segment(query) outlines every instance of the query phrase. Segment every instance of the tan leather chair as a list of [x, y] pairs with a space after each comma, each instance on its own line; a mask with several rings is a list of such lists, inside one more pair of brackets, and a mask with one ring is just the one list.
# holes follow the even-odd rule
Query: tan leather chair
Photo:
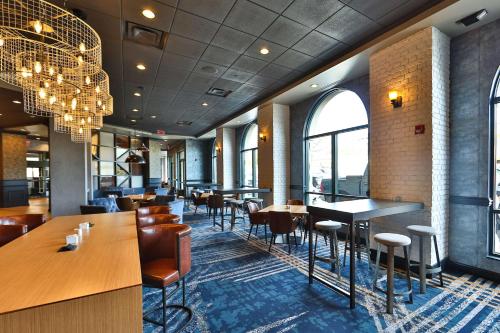
[[293, 218], [290, 212], [282, 212], [270, 211], [268, 214], [268, 222], [270, 230], [272, 234], [270, 242], [269, 251], [271, 251], [272, 244], [276, 242], [276, 236], [279, 234], [286, 235], [288, 246], [288, 253], [291, 254], [290, 236], [289, 238], [290, 233], [294, 233], [295, 243], [297, 245], [296, 239], [296, 235], [295, 231], [297, 227], [297, 222]]
[[156, 215], [151, 215], [140, 217], [136, 217], [136, 224], [137, 228], [140, 228], [153, 225], [166, 224], [177, 224], [180, 222], [180, 218], [178, 215], [172, 214], [154, 214]]
[[12, 224], [8, 225], [0, 225], [0, 247], [19, 237], [24, 234], [28, 231], [28, 226], [23, 224]]
[[170, 214], [171, 209], [167, 206], [148, 206], [146, 207], [141, 207], [137, 209], [136, 210], [136, 217], [142, 217], [150, 215], [161, 214]]
[[22, 224], [27, 226], [27, 230], [30, 231], [36, 228], [46, 222], [46, 216], [43, 214], [22, 214], [24, 215], [4, 216], [0, 217], [0, 225]]
[[257, 236], [258, 229], [259, 225], [263, 225], [264, 227], [266, 245], [267, 243], [267, 220], [268, 214], [263, 212], [259, 212], [259, 207], [257, 203], [252, 202], [248, 202], [247, 205], [248, 210], [249, 214], [249, 219], [251, 226], [247, 239], [247, 241], [250, 237], [252, 230], [255, 224], [256, 228], [255, 235]]
[[[163, 327], [165, 332], [167, 332], [167, 323], [166, 312], [167, 308], [173, 308], [180, 309], [188, 313], [188, 319], [178, 331], [182, 330], [192, 318], [192, 310], [186, 306], [185, 276], [191, 271], [191, 227], [187, 225], [177, 224], [159, 224], [138, 229], [138, 238], [141, 264], [142, 280], [144, 285], [162, 290], [162, 322], [157, 321], [147, 317], [149, 314], [158, 309], [157, 307], [144, 311], [144, 320]], [[174, 293], [166, 294], [166, 288], [176, 282], [178, 286], [175, 290], [179, 289], [179, 282], [182, 282], [182, 304], [166, 305], [167, 298]]]
[[122, 211], [133, 211], [139, 208], [140, 207], [140, 203], [139, 202], [135, 202], [129, 197], [120, 197], [116, 198], [117, 207]]

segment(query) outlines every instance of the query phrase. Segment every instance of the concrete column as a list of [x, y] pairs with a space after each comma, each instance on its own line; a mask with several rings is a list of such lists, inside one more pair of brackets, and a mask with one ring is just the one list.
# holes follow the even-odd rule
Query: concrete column
[[[428, 27], [372, 55], [370, 59], [370, 191], [373, 198], [422, 202], [426, 205], [423, 212], [401, 215], [378, 219], [373, 228], [374, 233], [381, 232], [394, 232], [406, 234], [405, 227], [410, 224], [416, 224], [432, 226], [437, 230], [441, 257], [447, 256], [449, 209], [449, 119], [449, 38], [434, 27]], [[397, 90], [402, 97], [403, 106], [394, 109], [388, 97], [389, 90]], [[431, 251], [430, 243], [425, 243], [425, 256], [427, 261], [435, 262], [434, 250]], [[413, 259], [418, 259], [418, 240], [414, 238]]]
[[217, 182], [227, 188], [234, 187], [236, 183], [236, 160], [237, 156], [236, 153], [235, 130], [232, 128], [216, 128], [216, 134], [217, 160]]
[[259, 139], [258, 146], [258, 181], [259, 187], [271, 188], [272, 192], [263, 196], [267, 204], [285, 204], [290, 195], [290, 126], [290, 117], [289, 106], [269, 103], [258, 107], [258, 120], [259, 134], [266, 136], [266, 141]]

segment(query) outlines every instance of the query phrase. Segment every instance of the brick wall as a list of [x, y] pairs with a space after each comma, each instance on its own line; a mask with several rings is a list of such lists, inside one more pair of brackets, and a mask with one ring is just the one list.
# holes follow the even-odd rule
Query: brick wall
[[[373, 232], [397, 232], [405, 234], [405, 227], [410, 224], [419, 224], [433, 226], [440, 232], [438, 237], [441, 257], [447, 256], [448, 194], [448, 157], [449, 153], [448, 130], [449, 61], [449, 39], [435, 28], [429, 27], [372, 55], [370, 61], [370, 190], [372, 198], [422, 202], [426, 205], [424, 211], [378, 219], [374, 223]], [[393, 89], [399, 91], [403, 98], [403, 107], [394, 109], [388, 98], [388, 92]], [[415, 125], [425, 125], [425, 134], [415, 135]], [[427, 243], [427, 259], [434, 258]], [[417, 252], [416, 245], [413, 250], [414, 257]]]

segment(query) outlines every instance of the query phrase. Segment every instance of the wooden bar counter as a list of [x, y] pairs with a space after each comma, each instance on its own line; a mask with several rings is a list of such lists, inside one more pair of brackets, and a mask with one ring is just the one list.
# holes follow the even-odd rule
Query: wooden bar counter
[[[0, 248], [0, 332], [142, 332], [142, 283], [134, 212], [124, 212], [121, 213], [56, 217], [43, 225]], [[65, 242], [65, 236], [74, 233], [80, 222], [91, 222], [95, 224], [89, 231], [84, 231], [82, 239], [76, 251], [56, 252]]]

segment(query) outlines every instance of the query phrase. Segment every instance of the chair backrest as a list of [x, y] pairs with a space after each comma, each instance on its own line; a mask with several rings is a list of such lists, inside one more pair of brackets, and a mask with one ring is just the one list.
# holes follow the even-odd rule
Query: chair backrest
[[123, 211], [131, 211], [136, 209], [134, 202], [130, 197], [118, 197], [120, 198], [116, 198], [116, 202], [119, 209]]
[[255, 213], [259, 211], [259, 207], [256, 203], [252, 202], [247, 202], [247, 205], [248, 211], [250, 214]]
[[159, 259], [174, 259], [181, 278], [191, 270], [191, 226], [180, 224], [159, 224], [137, 229], [141, 263], [145, 263], [151, 261]]
[[287, 205], [304, 205], [304, 201], [300, 199], [290, 199], [287, 201]]
[[154, 215], [151, 215], [139, 217], [136, 216], [136, 228], [140, 228], [152, 225], [163, 224], [178, 224], [181, 220], [180, 216], [173, 214], [158, 214]]
[[149, 215], [158, 214], [169, 214], [171, 210], [170, 211], [170, 207], [166, 206], [148, 206], [144, 207], [141, 207], [136, 210], [136, 217], [141, 217]]
[[107, 210], [105, 206], [84, 205], [83, 205], [81, 206], [80, 207], [80, 211], [82, 215], [94, 214], [107, 213]]
[[159, 205], [166, 205], [170, 202], [174, 201], [176, 199], [175, 196], [169, 195], [159, 195], [157, 194], [154, 200], [155, 203]]
[[108, 197], [106, 198], [98, 198], [91, 200], [89, 200], [89, 205], [98, 206], [102, 206], [106, 207], [106, 212], [109, 213], [116, 212], [120, 211], [116, 203], [116, 199], [113, 197]]
[[46, 216], [43, 214], [21, 214], [23, 215], [6, 216], [0, 217], [0, 225], [21, 224], [26, 225], [29, 231], [34, 229], [46, 222]]
[[268, 214], [268, 222], [271, 232], [276, 233], [288, 233], [292, 231], [292, 226], [293, 222], [292, 215], [288, 212], [282, 212], [270, 211]]
[[223, 196], [218, 194], [213, 194], [215, 195], [209, 195], [207, 200], [207, 204], [209, 208], [224, 208], [224, 200]]
[[8, 243], [18, 237], [28, 232], [28, 226], [24, 224], [13, 224], [9, 225], [0, 225], [0, 247]]

